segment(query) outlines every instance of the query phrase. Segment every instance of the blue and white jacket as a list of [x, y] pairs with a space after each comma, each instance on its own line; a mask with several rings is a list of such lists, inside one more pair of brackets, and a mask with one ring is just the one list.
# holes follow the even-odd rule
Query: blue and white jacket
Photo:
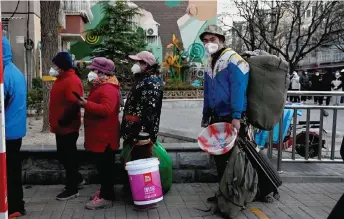
[[224, 50], [214, 65], [213, 72], [211, 65], [211, 57], [208, 63], [204, 79], [204, 96], [203, 119], [209, 118], [211, 110], [215, 110], [216, 116], [226, 116], [230, 115], [233, 119], [240, 119], [246, 108], [247, 103], [246, 94], [249, 76], [249, 65], [245, 60], [232, 49], [229, 48]]
[[4, 86], [5, 108], [5, 130], [6, 140], [14, 140], [22, 138], [26, 135], [26, 128], [27, 108], [26, 104], [27, 98], [27, 92], [25, 76], [23, 74], [12, 62], [12, 56], [11, 47], [9, 41], [4, 36], [2, 39], [2, 51], [4, 70]]

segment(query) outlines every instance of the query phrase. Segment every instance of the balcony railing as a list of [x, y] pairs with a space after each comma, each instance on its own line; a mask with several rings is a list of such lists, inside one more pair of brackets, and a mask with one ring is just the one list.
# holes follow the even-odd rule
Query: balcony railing
[[91, 10], [92, 2], [87, 0], [77, 1], [70, 0], [68, 1], [63, 1], [63, 9], [65, 13], [65, 14], [69, 15], [68, 14], [80, 13], [87, 21], [88, 22], [92, 20], [93, 19], [93, 15]]
[[332, 63], [344, 61], [344, 53], [342, 52], [337, 51], [335, 52], [317, 52], [316, 56], [309, 56], [305, 58], [301, 61], [298, 63], [301, 65], [317, 64], [326, 63]]

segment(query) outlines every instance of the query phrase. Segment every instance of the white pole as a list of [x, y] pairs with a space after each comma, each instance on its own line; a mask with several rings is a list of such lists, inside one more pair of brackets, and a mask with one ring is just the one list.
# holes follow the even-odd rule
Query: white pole
[[6, 147], [5, 132], [4, 99], [4, 86], [3, 82], [4, 74], [3, 70], [2, 45], [2, 32], [1, 9], [1, 0], [0, 2], [0, 219], [7, 219], [8, 217], [7, 191], [7, 185], [6, 162]]

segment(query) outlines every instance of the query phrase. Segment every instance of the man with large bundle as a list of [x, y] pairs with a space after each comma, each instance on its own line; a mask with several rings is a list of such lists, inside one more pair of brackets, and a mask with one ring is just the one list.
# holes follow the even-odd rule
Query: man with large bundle
[[[204, 78], [204, 103], [202, 123], [202, 127], [206, 127], [211, 124], [221, 122], [227, 122], [232, 124], [232, 127], [239, 131], [240, 127], [240, 120], [244, 111], [246, 110], [246, 91], [248, 83], [249, 67], [246, 61], [233, 50], [224, 46], [225, 38], [224, 34], [221, 28], [215, 25], [209, 25], [200, 36], [200, 38], [204, 44], [209, 56], [208, 64]], [[229, 153], [214, 156], [218, 174], [218, 181], [220, 182], [228, 161]], [[216, 197], [212, 197], [207, 200], [211, 202], [216, 201]]]

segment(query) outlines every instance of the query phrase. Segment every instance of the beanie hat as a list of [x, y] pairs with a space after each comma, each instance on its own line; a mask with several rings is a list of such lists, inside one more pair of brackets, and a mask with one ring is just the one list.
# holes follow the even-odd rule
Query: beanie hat
[[102, 57], [96, 57], [98, 58], [94, 58], [91, 65], [87, 66], [87, 68], [93, 70], [97, 70], [101, 72], [102, 73], [110, 75], [114, 75], [115, 67], [115, 65], [113, 61], [109, 59]]
[[63, 70], [73, 69], [73, 64], [71, 55], [69, 53], [65, 52], [59, 52], [52, 60], [53, 63], [59, 68]]

